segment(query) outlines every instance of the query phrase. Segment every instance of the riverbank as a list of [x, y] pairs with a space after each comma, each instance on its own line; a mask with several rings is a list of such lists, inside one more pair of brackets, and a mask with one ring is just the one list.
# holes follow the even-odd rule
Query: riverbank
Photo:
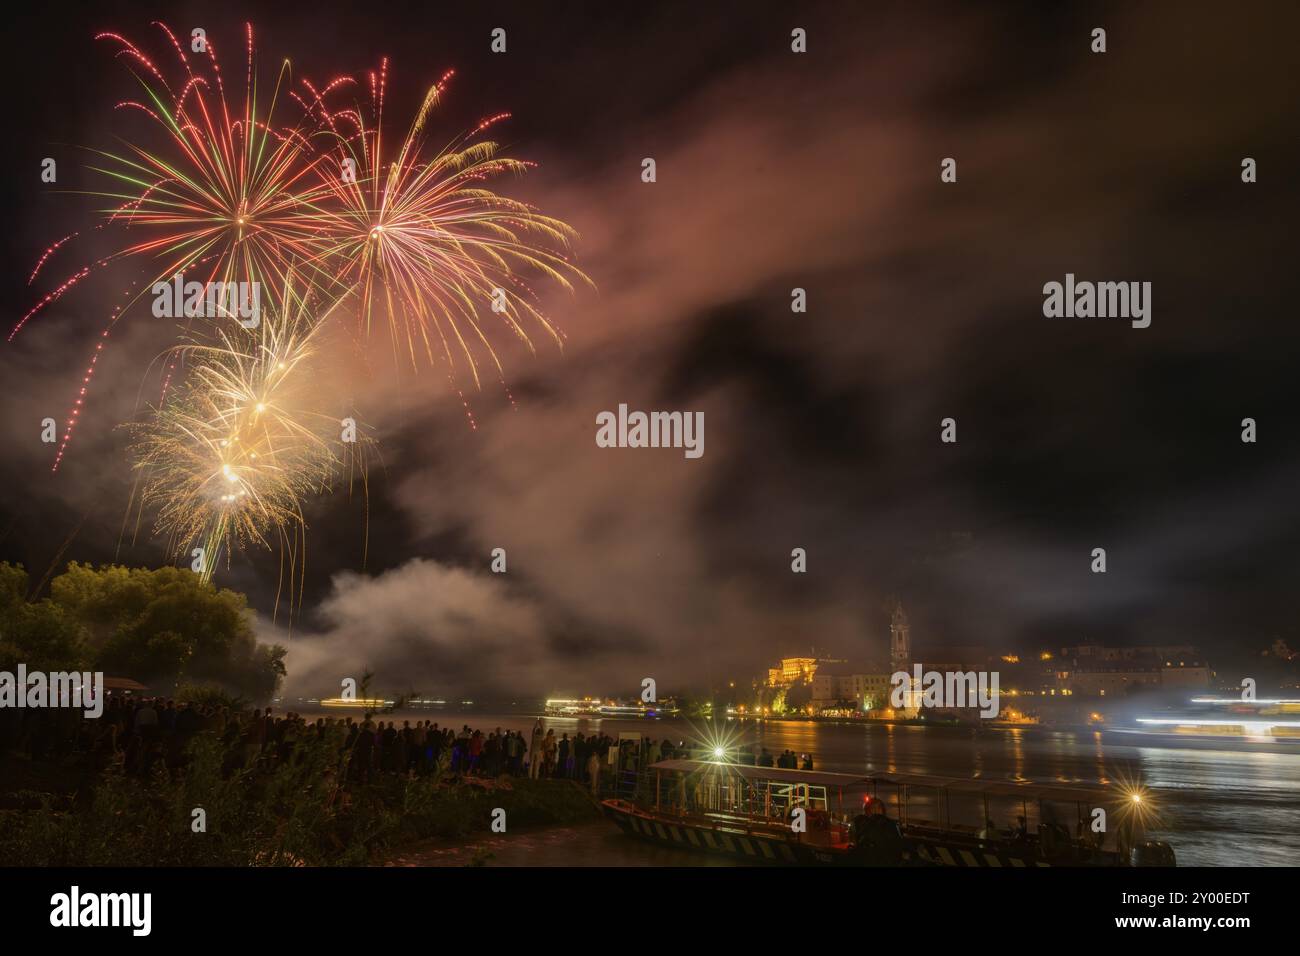
[[[143, 780], [109, 768], [87, 789], [83, 769], [75, 763], [34, 765], [21, 775], [23, 790], [4, 786], [0, 812], [0, 859], [21, 866], [308, 866], [379, 864], [404, 848], [432, 840], [453, 841], [490, 833], [494, 817], [504, 820], [508, 832], [597, 821], [600, 810], [588, 791], [573, 781], [459, 777], [444, 773], [411, 777], [392, 773], [365, 784], [339, 780], [326, 748], [303, 745], [295, 759], [264, 772], [228, 771], [219, 744], [203, 735], [194, 741], [189, 762], [181, 773], [158, 772]], [[67, 787], [79, 784], [74, 798]]]
[[383, 864], [390, 867], [454, 867], [475, 866], [498, 867], [645, 867], [729, 867], [737, 865], [736, 861], [721, 855], [697, 852], [631, 839], [609, 821], [600, 820], [568, 826], [556, 826], [516, 830], [512, 827], [506, 834], [493, 834], [464, 841], [431, 841], [413, 846], [395, 855]]

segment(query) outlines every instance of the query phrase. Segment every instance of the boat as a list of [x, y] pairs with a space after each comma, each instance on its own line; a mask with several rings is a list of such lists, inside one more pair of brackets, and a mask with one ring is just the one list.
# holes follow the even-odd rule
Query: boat
[[677, 715], [680, 711], [675, 705], [667, 701], [661, 704], [602, 702], [592, 698], [580, 699], [548, 699], [545, 703], [544, 714], [553, 717], [578, 718], [654, 718]]
[[[651, 764], [630, 792], [601, 801], [602, 812], [629, 836], [686, 849], [729, 856], [752, 864], [929, 866], [1025, 868], [1060, 866], [1173, 866], [1176, 857], [1167, 843], [1144, 840], [1141, 825], [1146, 791], [1119, 792], [1111, 788], [1008, 782], [893, 773], [861, 775], [765, 767], [719, 761], [672, 759]], [[1018, 811], [1016, 825], [1002, 831], [991, 820], [1009, 804]], [[1063, 821], [1062, 804], [1075, 807], [1076, 829], [1073, 835]], [[1110, 831], [1092, 832], [1097, 820], [1111, 822]], [[978, 827], [966, 821], [978, 813]]]
[[1136, 727], [1113, 728], [1120, 732], [1159, 736], [1185, 737], [1195, 741], [1215, 741], [1223, 743], [1277, 744], [1284, 753], [1300, 744], [1300, 699], [1271, 699], [1243, 700], [1238, 697], [1195, 697], [1188, 704], [1136, 719]]

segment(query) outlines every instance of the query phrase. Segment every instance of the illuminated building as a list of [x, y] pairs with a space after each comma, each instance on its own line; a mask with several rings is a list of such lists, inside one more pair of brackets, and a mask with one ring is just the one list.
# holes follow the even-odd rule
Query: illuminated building
[[812, 705], [818, 709], [824, 709], [838, 703], [852, 701], [856, 711], [879, 709], [888, 703], [891, 687], [889, 674], [868, 672], [866, 668], [854, 668], [844, 665], [821, 667], [812, 680]]
[[800, 680], [810, 679], [817, 670], [818, 662], [817, 658], [784, 658], [781, 663], [782, 679], [788, 683], [794, 683]]
[[1054, 665], [1056, 694], [1112, 697], [1125, 695], [1144, 688], [1207, 688], [1215, 674], [1194, 647], [1186, 645], [1150, 646], [1115, 648], [1092, 644], [1063, 649]]
[[811, 680], [821, 662], [817, 657], [791, 657], [782, 659], [779, 667], [768, 669], [768, 686], [775, 687], [788, 687], [800, 682]]

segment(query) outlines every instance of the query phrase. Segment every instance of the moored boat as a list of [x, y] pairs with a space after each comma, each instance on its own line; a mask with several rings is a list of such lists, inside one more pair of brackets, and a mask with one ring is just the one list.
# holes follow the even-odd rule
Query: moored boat
[[[753, 864], [1002, 867], [1175, 865], [1173, 850], [1166, 844], [1143, 840], [1141, 821], [1149, 795], [1141, 791], [1122, 793], [1109, 788], [1027, 784], [900, 774], [857, 775], [760, 767], [725, 762], [675, 759], [652, 764], [635, 793], [602, 801], [603, 813], [630, 836], [691, 850], [725, 855]], [[1009, 803], [1020, 811], [1012, 827], [998, 829], [992, 818]], [[1074, 806], [1076, 827], [1072, 835], [1060, 807]], [[982, 823], [977, 827], [965, 821], [977, 812]]]

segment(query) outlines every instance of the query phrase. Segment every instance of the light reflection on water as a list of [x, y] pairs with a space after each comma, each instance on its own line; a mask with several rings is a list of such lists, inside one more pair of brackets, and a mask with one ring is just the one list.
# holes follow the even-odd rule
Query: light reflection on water
[[[1214, 749], [1092, 732], [1022, 729], [973, 731], [965, 728], [877, 724], [835, 724], [811, 721], [730, 721], [727, 732], [778, 755], [785, 750], [812, 754], [816, 769], [845, 772], [876, 771], [1044, 783], [1105, 784], [1135, 780], [1159, 792], [1160, 828], [1150, 834], [1173, 844], [1180, 865], [1300, 865], [1300, 753], [1267, 752], [1258, 748]], [[602, 826], [569, 830], [567, 838], [497, 847], [492, 863], [530, 863], [573, 864], [642, 865], [716, 862], [690, 854], [641, 844]], [[635, 732], [659, 740], [700, 740], [708, 725], [701, 721], [543, 718], [558, 734]], [[412, 711], [395, 715], [396, 721], [434, 719], [444, 726], [529, 730], [534, 715]], [[1007, 806], [994, 814], [998, 825], [1008, 825], [1018, 811]], [[952, 806], [952, 819], [959, 820], [969, 811], [978, 825], [979, 808]]]

